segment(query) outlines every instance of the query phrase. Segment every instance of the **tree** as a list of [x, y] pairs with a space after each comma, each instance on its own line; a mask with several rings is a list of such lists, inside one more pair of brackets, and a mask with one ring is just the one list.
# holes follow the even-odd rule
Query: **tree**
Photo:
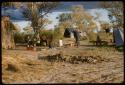
[[63, 13], [59, 15], [59, 22], [63, 22], [66, 21], [71, 20], [71, 13]]
[[93, 29], [94, 27], [95, 29], [95, 24], [92, 19], [92, 16], [88, 13], [87, 13], [83, 7], [84, 6], [78, 5], [76, 5], [72, 7], [72, 12], [70, 13], [63, 13], [58, 17], [59, 21], [59, 23], [58, 28], [61, 33], [59, 34], [63, 35], [65, 27], [66, 28], [70, 28], [71, 27], [72, 29], [73, 25], [76, 25], [78, 29], [85, 30], [89, 32], [89, 30]]
[[89, 26], [91, 26], [93, 24], [92, 20], [92, 16], [88, 13], [86, 12], [82, 5], [76, 5], [72, 7], [72, 12], [71, 16], [72, 20], [72, 24], [76, 25], [78, 29], [83, 29], [84, 27], [84, 30], [88, 30]]
[[100, 5], [102, 7], [108, 10], [109, 12], [109, 17], [111, 20], [114, 15], [116, 19], [116, 21], [118, 24], [118, 25], [123, 27], [124, 22], [123, 9], [124, 11], [123, 2], [121, 1], [107, 1], [109, 2], [103, 1], [105, 2], [101, 2]]
[[2, 7], [14, 7], [14, 3], [12, 2], [3, 2], [2, 5]]
[[110, 25], [111, 24], [104, 22], [106, 23], [102, 23], [101, 26], [103, 30], [108, 29]]
[[39, 34], [40, 28], [44, 28], [42, 27], [44, 26], [46, 22], [44, 21], [47, 20], [43, 17], [46, 16], [50, 11], [51, 13], [51, 10], [55, 8], [57, 6], [57, 2], [28, 2], [27, 4], [26, 11], [23, 13], [27, 19], [31, 21], [31, 25], [34, 31], [35, 35], [35, 37], [36, 35], [38, 39], [39, 38]]
[[23, 2], [3, 2], [2, 5], [2, 7], [9, 7], [16, 8], [20, 8], [21, 7]]
[[59, 18], [59, 26], [63, 28], [63, 29], [71, 27], [71, 23], [72, 25], [71, 20], [71, 13], [64, 13], [60, 14], [58, 18]]
[[41, 27], [42, 29], [44, 25], [45, 26], [46, 21], [45, 17], [48, 13], [52, 11], [52, 9], [54, 9], [58, 4], [58, 2], [6, 2], [2, 3], [2, 6], [11, 7], [20, 7], [24, 6], [25, 7], [25, 11], [23, 13], [26, 18], [27, 19], [31, 21], [31, 27], [33, 28], [35, 36], [37, 36], [39, 39], [39, 32]]
[[56, 25], [55, 32], [57, 31], [57, 34], [60, 34], [58, 36], [62, 38], [64, 33], [64, 31], [66, 28], [70, 28], [71, 26], [71, 13], [64, 13], [60, 14], [57, 18], [59, 19], [59, 23], [57, 27]]

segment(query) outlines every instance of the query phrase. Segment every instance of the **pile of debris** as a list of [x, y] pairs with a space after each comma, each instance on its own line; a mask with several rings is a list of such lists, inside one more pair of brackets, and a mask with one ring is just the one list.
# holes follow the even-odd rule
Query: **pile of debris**
[[50, 62], [66, 62], [74, 64], [87, 63], [95, 63], [100, 62], [106, 60], [98, 55], [97, 57], [97, 55], [95, 56], [89, 55], [91, 56], [83, 55], [85, 56], [81, 55], [63, 55], [62, 53], [58, 53], [53, 55], [48, 55], [44, 56], [40, 55], [38, 57], [39, 60], [46, 60]]

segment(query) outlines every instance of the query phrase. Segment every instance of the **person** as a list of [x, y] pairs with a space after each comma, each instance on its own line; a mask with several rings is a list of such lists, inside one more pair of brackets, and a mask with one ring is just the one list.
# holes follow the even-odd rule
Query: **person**
[[27, 42], [27, 48], [29, 51], [30, 43], [30, 37], [28, 35], [26, 40]]
[[47, 46], [47, 36], [46, 35], [42, 35], [41, 40], [40, 38], [41, 41], [39, 42], [43, 42], [43, 45], [46, 46]]
[[74, 29], [74, 34], [76, 46], [79, 47], [80, 43], [79, 42], [80, 36], [79, 31], [76, 27], [76, 29]]
[[97, 45], [101, 45], [101, 40], [99, 36], [100, 35], [97, 35], [96, 44]]
[[31, 47], [34, 47], [32, 45], [33, 43], [30, 36], [28, 36], [27, 39], [28, 40], [27, 43], [28, 43], [27, 48], [29, 50], [31, 50]]
[[53, 36], [52, 33], [49, 37], [48, 35], [48, 47], [50, 48], [54, 47], [52, 46], [53, 40]]

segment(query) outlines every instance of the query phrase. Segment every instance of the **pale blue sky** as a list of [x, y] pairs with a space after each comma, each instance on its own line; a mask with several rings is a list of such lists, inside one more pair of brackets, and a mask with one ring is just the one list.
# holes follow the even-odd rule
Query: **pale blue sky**
[[[108, 11], [104, 9], [89, 9], [87, 10], [92, 16], [96, 17], [95, 13], [97, 12], [101, 14], [100, 15], [99, 19], [100, 21], [109, 22], [110, 21], [108, 17]], [[55, 18], [57, 17], [62, 13], [68, 13], [71, 11], [67, 11], [65, 12], [55, 12], [49, 13], [47, 18], [52, 21], [52, 23], [46, 26], [48, 27], [45, 28], [52, 29], [54, 28], [54, 25], [58, 25], [58, 19]], [[24, 20], [16, 20], [16, 22], [13, 22], [17, 24], [18, 24], [21, 29], [21, 30], [25, 27], [29, 25], [29, 22]]]
[[[58, 19], [55, 18], [59, 16], [59, 14], [64, 13], [70, 12], [70, 7], [71, 9], [72, 5], [83, 5], [86, 10], [93, 16], [96, 17], [95, 13], [98, 12], [101, 16], [99, 18], [100, 21], [109, 22], [108, 13], [108, 11], [103, 9], [99, 9], [98, 7], [98, 3], [100, 2], [94, 2], [96, 1], [92, 2], [94, 1], [89, 2], [85, 1], [85, 2], [80, 1], [82, 2], [61, 2], [61, 4], [51, 13], [49, 13], [47, 18], [53, 22], [46, 27], [46, 28], [51, 29], [53, 29], [55, 25], [58, 25]], [[14, 23], [18, 24], [18, 25], [21, 29], [21, 31], [23, 31], [23, 27], [24, 28], [29, 25], [30, 25], [29, 22], [30, 21], [25, 21], [25, 20], [22, 13], [21, 14], [22, 10], [23, 9], [12, 9], [10, 8], [5, 12], [10, 15], [12, 20], [14, 20], [13, 24]], [[3, 10], [5, 11], [2, 7], [2, 14], [4, 13]]]

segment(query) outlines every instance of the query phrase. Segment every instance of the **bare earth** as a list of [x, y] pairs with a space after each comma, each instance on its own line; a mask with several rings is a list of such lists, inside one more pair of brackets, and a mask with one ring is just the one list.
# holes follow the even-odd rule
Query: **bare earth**
[[[82, 44], [79, 48], [75, 47], [69, 47], [63, 48], [65, 47], [53, 49], [47, 49], [40, 51], [36, 51], [18, 50], [4, 50], [2, 53], [2, 82], [7, 84], [22, 83], [33, 83], [37, 84], [42, 83], [122, 83], [124, 80], [124, 59], [123, 52], [118, 52], [115, 48], [111, 47], [103, 47], [85, 46], [85, 44], [83, 42]], [[72, 56], [70, 55], [76, 56], [78, 55], [83, 57], [86, 56], [94, 56], [95, 61], [93, 60], [89, 62], [85, 61], [86, 62], [74, 63], [73, 63], [65, 61], [56, 61], [52, 62], [45, 59], [40, 59], [37, 57], [43, 56], [52, 55], [62, 52], [63, 54], [63, 56]], [[100, 56], [100, 58], [97, 57]]]

